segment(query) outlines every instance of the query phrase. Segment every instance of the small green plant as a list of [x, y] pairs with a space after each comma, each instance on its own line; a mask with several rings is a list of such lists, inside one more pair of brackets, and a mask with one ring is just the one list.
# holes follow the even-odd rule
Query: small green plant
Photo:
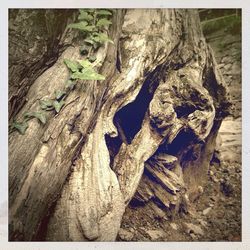
[[56, 90], [55, 93], [55, 97], [52, 99], [44, 99], [40, 100], [40, 106], [42, 110], [50, 111], [55, 110], [56, 113], [59, 113], [61, 109], [65, 103], [64, 99], [66, 98], [67, 94], [68, 93], [64, 90]]
[[18, 122], [14, 120], [10, 127], [9, 131], [11, 132], [15, 130], [17, 130], [20, 134], [24, 135], [26, 130], [28, 127], [28, 123], [24, 121], [22, 122]]
[[56, 90], [55, 95], [53, 99], [48, 99], [46, 98], [39, 101], [41, 111], [27, 112], [25, 113], [22, 120], [18, 122], [14, 120], [10, 127], [10, 132], [17, 130], [20, 134], [24, 134], [28, 127], [28, 121], [31, 119], [36, 118], [40, 123], [45, 124], [47, 119], [45, 111], [53, 111], [58, 114], [62, 108], [65, 104], [65, 100], [70, 91], [72, 91], [77, 83], [82, 80], [96, 80], [101, 81], [105, 80], [105, 76], [101, 75], [95, 71], [93, 63], [97, 60], [94, 51], [95, 51], [102, 46], [105, 42], [113, 43], [106, 33], [108, 28], [113, 23], [109, 19], [112, 15], [111, 11], [103, 9], [98, 10], [90, 9], [79, 9], [78, 23], [73, 23], [68, 25], [68, 28], [75, 29], [79, 30], [83, 36], [83, 41], [84, 43], [80, 50], [81, 55], [85, 56], [84, 60], [74, 61], [65, 58], [64, 62], [70, 71], [70, 76], [68, 80], [65, 85], [65, 89], [61, 90]]
[[84, 21], [82, 21], [78, 23], [69, 24], [68, 27], [71, 28], [78, 29], [85, 32], [89, 32], [94, 31], [95, 26], [91, 25], [88, 25], [88, 22]]
[[104, 76], [96, 72], [92, 63], [96, 60], [96, 56], [91, 53], [101, 47], [105, 42], [114, 43], [108, 36], [105, 32], [106, 30], [112, 23], [108, 18], [112, 16], [112, 12], [108, 10], [99, 10], [88, 9], [84, 10], [79, 10], [78, 23], [69, 24], [67, 28], [71, 28], [79, 30], [82, 34], [84, 39], [84, 43], [80, 50], [81, 55], [86, 56], [84, 60], [76, 62], [65, 58], [65, 63], [71, 72], [70, 80], [97, 80], [101, 81], [106, 79]]
[[46, 114], [43, 112], [39, 111], [35, 111], [33, 112], [26, 112], [23, 117], [22, 121], [18, 121], [14, 120], [12, 124], [11, 123], [9, 131], [10, 133], [13, 132], [15, 130], [17, 130], [20, 134], [24, 135], [26, 130], [27, 130], [28, 126], [29, 126], [28, 123], [29, 120], [34, 118], [38, 119], [40, 123], [45, 124], [46, 122]]
[[113, 42], [104, 31], [108, 29], [108, 28], [112, 23], [112, 21], [108, 19], [112, 16], [112, 12], [108, 10], [97, 10], [87, 9], [85, 10], [81, 10], [79, 11], [80, 13], [78, 17], [79, 22], [77, 23], [70, 24], [69, 23], [68, 28], [78, 29], [82, 34], [84, 38], [85, 45], [86, 45], [81, 51], [82, 54], [87, 53], [91, 51], [92, 50], [86, 47], [89, 46], [96, 50], [106, 42], [108, 42], [113, 43]]
[[44, 112], [40, 111], [36, 111], [34, 112], [28, 112], [24, 114], [24, 118], [26, 122], [27, 121], [33, 118], [37, 118], [42, 124], [46, 124], [46, 116]]
[[109, 10], [98, 10], [96, 11], [97, 15], [98, 16], [112, 16], [112, 12]]
[[105, 77], [102, 75], [97, 73], [94, 69], [92, 63], [88, 60], [87, 59], [76, 62], [73, 62], [66, 58], [65, 63], [72, 73], [70, 77], [70, 79], [75, 80], [77, 79], [82, 80], [105, 80]]

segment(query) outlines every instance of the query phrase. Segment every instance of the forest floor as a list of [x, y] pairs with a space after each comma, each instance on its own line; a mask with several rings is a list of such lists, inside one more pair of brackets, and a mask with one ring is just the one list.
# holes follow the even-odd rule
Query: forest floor
[[242, 121], [241, 114], [241, 66], [240, 62], [241, 46], [241, 38], [238, 36], [233, 36], [219, 31], [208, 39], [210, 44], [214, 50], [217, 61], [229, 90], [231, 97], [234, 111], [232, 116], [226, 118], [222, 123], [217, 141], [217, 146], [208, 174], [208, 181], [202, 193], [192, 205], [187, 214], [182, 213], [170, 218], [164, 213], [154, 213], [150, 204], [146, 206], [136, 207], [129, 205], [124, 215], [122, 225], [117, 238], [118, 241], [241, 241], [241, 137], [241, 125]]
[[[129, 206], [123, 219], [122, 227], [119, 233], [118, 240], [127, 241], [241, 241], [241, 165], [239, 161], [240, 155], [238, 152], [240, 146], [236, 141], [224, 140], [226, 136], [228, 125], [234, 130], [230, 129], [231, 135], [239, 138], [239, 133], [241, 133], [241, 120], [233, 121], [229, 119], [222, 124], [222, 147], [227, 147], [228, 150], [224, 150], [220, 153], [225, 160], [219, 160], [215, 157], [211, 164], [208, 176], [208, 183], [200, 197], [194, 202], [188, 214], [182, 214], [172, 218], [165, 216], [160, 217], [159, 215], [155, 216], [149, 206], [145, 207], [135, 207]], [[226, 158], [232, 155], [231, 159]]]

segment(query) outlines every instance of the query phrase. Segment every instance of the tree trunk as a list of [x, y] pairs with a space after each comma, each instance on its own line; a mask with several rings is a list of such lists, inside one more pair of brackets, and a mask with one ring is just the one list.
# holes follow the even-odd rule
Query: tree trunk
[[[229, 106], [223, 80], [219, 72], [211, 50], [206, 43], [201, 31], [198, 14], [195, 10], [169, 9], [130, 9], [113, 11], [112, 24], [108, 34], [115, 44], [107, 43], [96, 51], [96, 56], [99, 63], [99, 72], [107, 78], [103, 81], [84, 81], [76, 85], [74, 91], [70, 92], [62, 109], [57, 115], [50, 112], [45, 125], [41, 125], [36, 119], [31, 120], [24, 136], [15, 131], [9, 135], [9, 170], [10, 240], [94, 241], [115, 241], [125, 209], [133, 197], [142, 202], [146, 202], [155, 197], [167, 209], [171, 210], [172, 204], [176, 209], [185, 201], [192, 202], [206, 181], [207, 170], [214, 149], [216, 136], [222, 119], [227, 115]], [[42, 52], [38, 58], [20, 51], [20, 62], [24, 62], [29, 71], [22, 67], [15, 68], [14, 60], [10, 60], [10, 120], [15, 113], [18, 120], [25, 112], [38, 110], [40, 100], [45, 97], [52, 98], [56, 90], [64, 88], [65, 83], [69, 77], [69, 72], [62, 60], [67, 59], [75, 60], [85, 58], [78, 53], [82, 43], [80, 37], [74, 39], [65, 28], [74, 13], [65, 11], [65, 18], [63, 22], [58, 22], [62, 16], [62, 11], [51, 10], [54, 22], [46, 22], [54, 37], [61, 36], [53, 46], [52, 59], [47, 63], [48, 54]], [[10, 59], [15, 56], [10, 42]], [[14, 19], [22, 18], [23, 13], [19, 11]], [[33, 16], [45, 11], [32, 10]], [[15, 87], [13, 81], [18, 81], [22, 86]], [[64, 50], [59, 52], [59, 40]], [[26, 40], [30, 33], [26, 32], [23, 35]], [[10, 32], [10, 41], [15, 37]], [[70, 41], [72, 46], [64, 47]], [[52, 29], [57, 22], [57, 30]], [[48, 66], [40, 66], [42, 61]]]

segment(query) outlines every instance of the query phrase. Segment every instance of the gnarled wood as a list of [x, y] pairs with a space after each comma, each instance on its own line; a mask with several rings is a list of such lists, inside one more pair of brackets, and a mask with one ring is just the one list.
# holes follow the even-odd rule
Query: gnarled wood
[[[10, 240], [19, 240], [84, 241], [88, 240], [105, 241], [114, 241], [118, 232], [125, 208], [134, 195], [139, 185], [138, 192], [144, 202], [156, 195], [167, 208], [171, 202], [177, 204], [185, 194], [191, 197], [205, 181], [206, 170], [211, 157], [218, 128], [227, 108], [226, 93], [211, 52], [206, 44], [200, 29], [198, 14], [192, 10], [177, 10], [171, 9], [151, 10], [131, 9], [126, 11], [116, 10], [113, 16], [113, 24], [109, 33], [115, 44], [107, 44], [97, 51], [97, 62], [101, 64], [100, 72], [106, 76], [106, 80], [102, 82], [93, 81], [80, 83], [86, 86], [84, 92], [79, 85], [66, 99], [67, 103], [57, 116], [50, 115], [45, 126], [40, 126], [36, 120], [30, 120], [30, 126], [23, 137], [14, 131], [10, 136]], [[56, 89], [62, 88], [68, 77], [68, 71], [63, 62], [64, 57], [73, 60], [82, 58], [79, 54], [80, 40], [71, 47], [67, 48], [57, 62], [33, 83], [27, 95], [28, 100], [18, 114], [18, 118], [27, 110], [38, 108], [38, 101], [46, 96], [51, 97]], [[145, 165], [149, 176], [143, 175]], [[163, 161], [163, 163], [156, 164], [154, 160]], [[220, 90], [219, 94], [215, 92], [216, 87]], [[155, 184], [152, 176], [159, 182]], [[222, 106], [226, 110], [220, 113]], [[185, 143], [180, 143], [185, 136]], [[148, 191], [142, 192], [142, 187]]]

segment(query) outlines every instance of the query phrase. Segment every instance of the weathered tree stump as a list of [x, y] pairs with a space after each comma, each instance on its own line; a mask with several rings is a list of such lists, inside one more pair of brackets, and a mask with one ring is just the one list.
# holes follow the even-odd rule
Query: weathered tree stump
[[[100, 66], [98, 71], [107, 77], [105, 81], [86, 81], [78, 84], [68, 96], [64, 107], [56, 116], [50, 113], [46, 125], [42, 125], [36, 120], [31, 120], [25, 136], [13, 131], [9, 137], [9, 170], [10, 240], [90, 241], [114, 241], [116, 237], [126, 205], [134, 198], [146, 203], [155, 196], [167, 210], [172, 205], [178, 207], [185, 197], [190, 201], [194, 200], [200, 186], [205, 185], [208, 167], [214, 148], [218, 129], [223, 118], [227, 115], [229, 105], [222, 77], [219, 72], [211, 50], [206, 43], [201, 31], [198, 14], [195, 10], [169, 9], [131, 9], [127, 10], [114, 10], [112, 24], [109, 35], [115, 44], [106, 44], [95, 53]], [[22, 88], [12, 86], [14, 80], [10, 80], [11, 89], [10, 102], [15, 99], [15, 104], [11, 104], [10, 120], [17, 113], [16, 118], [21, 117], [26, 111], [38, 109], [38, 101], [45, 97], [51, 98], [56, 89], [63, 87], [69, 76], [68, 70], [62, 61], [66, 58], [74, 60], [83, 58], [79, 53], [81, 39], [70, 39], [72, 46], [66, 47], [55, 63], [48, 68], [40, 66], [40, 59], [31, 67], [26, 80], [27, 90], [19, 94]], [[65, 30], [65, 25], [72, 16], [71, 11], [55, 32], [51, 31], [54, 37], [60, 36], [60, 44], [67, 44], [69, 36]], [[26, 68], [15, 69], [11, 60], [10, 79], [16, 79], [23, 82], [21, 75], [26, 74]], [[61, 14], [52, 11], [55, 20], [60, 20]], [[52, 47], [58, 52], [58, 41]], [[46, 54], [41, 54], [42, 61], [47, 59]], [[23, 15], [19, 11], [16, 18]], [[28, 68], [33, 63], [27, 62]], [[83, 92], [81, 85], [86, 86]], [[25, 32], [24, 37], [30, 34]], [[15, 57], [10, 49], [11, 56]]]

